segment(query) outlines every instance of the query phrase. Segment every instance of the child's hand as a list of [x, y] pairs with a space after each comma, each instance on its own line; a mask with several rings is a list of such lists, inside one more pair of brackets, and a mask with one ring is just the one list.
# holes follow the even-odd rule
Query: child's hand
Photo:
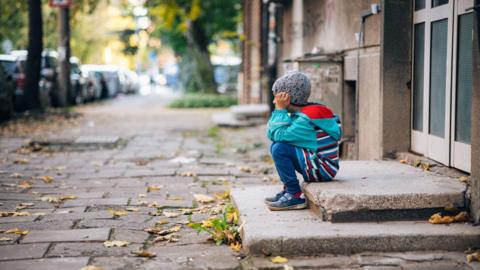
[[273, 102], [276, 106], [275, 107], [280, 110], [282, 109], [286, 109], [290, 103], [290, 97], [288, 93], [284, 92], [280, 92], [276, 94]]

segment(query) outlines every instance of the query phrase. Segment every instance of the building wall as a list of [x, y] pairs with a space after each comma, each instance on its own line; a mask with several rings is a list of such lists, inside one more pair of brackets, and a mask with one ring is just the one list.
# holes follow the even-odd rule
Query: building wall
[[[471, 150], [471, 204], [470, 206], [472, 215], [474, 222], [479, 223], [480, 221], [480, 159], [478, 158], [480, 155], [480, 59], [479, 30], [478, 16], [474, 24], [473, 64], [473, 80], [472, 103], [472, 117]], [[475, 4], [480, 6], [480, 0], [476, 0]]]
[[[357, 75], [357, 43], [355, 37], [355, 33], [360, 31], [361, 23], [361, 12], [370, 8], [371, 4], [380, 2], [373, 0], [359, 0], [355, 1], [343, 0], [303, 0], [303, 55], [314, 52], [328, 55], [335, 54], [343, 55], [343, 80], [348, 81], [354, 81], [358, 84]], [[374, 15], [365, 20], [364, 44], [360, 51], [359, 109], [359, 114], [357, 120], [358, 129], [359, 159], [376, 159], [382, 157], [382, 150], [381, 146], [382, 138], [380, 130], [382, 117], [381, 113], [380, 66], [381, 15]], [[297, 34], [292, 32], [295, 28], [293, 22], [293, 3], [288, 1], [284, 8], [282, 27], [282, 33], [281, 60], [293, 60], [297, 58], [292, 52], [296, 51], [291, 47]], [[291, 63], [283, 63], [278, 66], [279, 74], [295, 69], [299, 66]], [[314, 93], [311, 96], [321, 96]], [[343, 88], [343, 82], [339, 83]], [[343, 113], [336, 111], [339, 115]]]

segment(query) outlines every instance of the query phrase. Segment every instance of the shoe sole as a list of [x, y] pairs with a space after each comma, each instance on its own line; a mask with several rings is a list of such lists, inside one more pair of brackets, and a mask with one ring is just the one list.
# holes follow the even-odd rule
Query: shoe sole
[[303, 203], [305, 204], [301, 204], [285, 207], [277, 207], [269, 205], [268, 204], [268, 208], [272, 211], [276, 211], [293, 210], [297, 210], [306, 209], [308, 207], [307, 203]]
[[275, 202], [273, 201], [269, 201], [265, 200], [264, 203], [269, 206], [270, 205]]

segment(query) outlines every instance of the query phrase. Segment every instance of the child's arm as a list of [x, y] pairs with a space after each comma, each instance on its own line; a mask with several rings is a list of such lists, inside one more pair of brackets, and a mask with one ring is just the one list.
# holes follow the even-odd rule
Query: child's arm
[[271, 140], [275, 142], [284, 142], [292, 144], [297, 146], [311, 148], [315, 148], [316, 142], [316, 135], [313, 126], [305, 119], [301, 117], [297, 117], [293, 122], [292, 119], [288, 114], [287, 110], [275, 110], [272, 115], [268, 123], [267, 137]]

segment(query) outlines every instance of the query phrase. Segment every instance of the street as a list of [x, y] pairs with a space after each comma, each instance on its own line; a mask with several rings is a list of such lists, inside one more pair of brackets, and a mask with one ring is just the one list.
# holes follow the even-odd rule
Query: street
[[[267, 150], [269, 144], [265, 137], [265, 126], [237, 129], [218, 129], [210, 123], [211, 114], [220, 109], [200, 109], [182, 110], [165, 108], [170, 96], [163, 95], [125, 96], [102, 103], [79, 107], [75, 110], [80, 114], [66, 125], [39, 127], [28, 136], [13, 138], [11, 123], [2, 128], [1, 188], [0, 196], [2, 213], [0, 228], [4, 233], [0, 234], [0, 269], [80, 269], [88, 264], [99, 267], [90, 269], [239, 269], [292, 269], [270, 262], [270, 257], [248, 257], [226, 245], [216, 246], [206, 233], [198, 233], [186, 224], [208, 219], [229, 202], [223, 194], [233, 187], [279, 184]], [[289, 265], [304, 269], [316, 269], [321, 266], [343, 269], [416, 269], [421, 266], [427, 269], [454, 269], [448, 267], [466, 267], [464, 254], [459, 252], [424, 253], [412, 252], [400, 254], [364, 254], [348, 256], [329, 255], [313, 258], [290, 258]], [[157, 256], [143, 259], [134, 253], [144, 250]], [[44, 145], [25, 147], [26, 140], [39, 140]], [[159, 235], [146, 232], [152, 228], [165, 231]], [[82, 138], [87, 143], [80, 144], [78, 138]], [[17, 124], [16, 129], [22, 131], [21, 126]]]

